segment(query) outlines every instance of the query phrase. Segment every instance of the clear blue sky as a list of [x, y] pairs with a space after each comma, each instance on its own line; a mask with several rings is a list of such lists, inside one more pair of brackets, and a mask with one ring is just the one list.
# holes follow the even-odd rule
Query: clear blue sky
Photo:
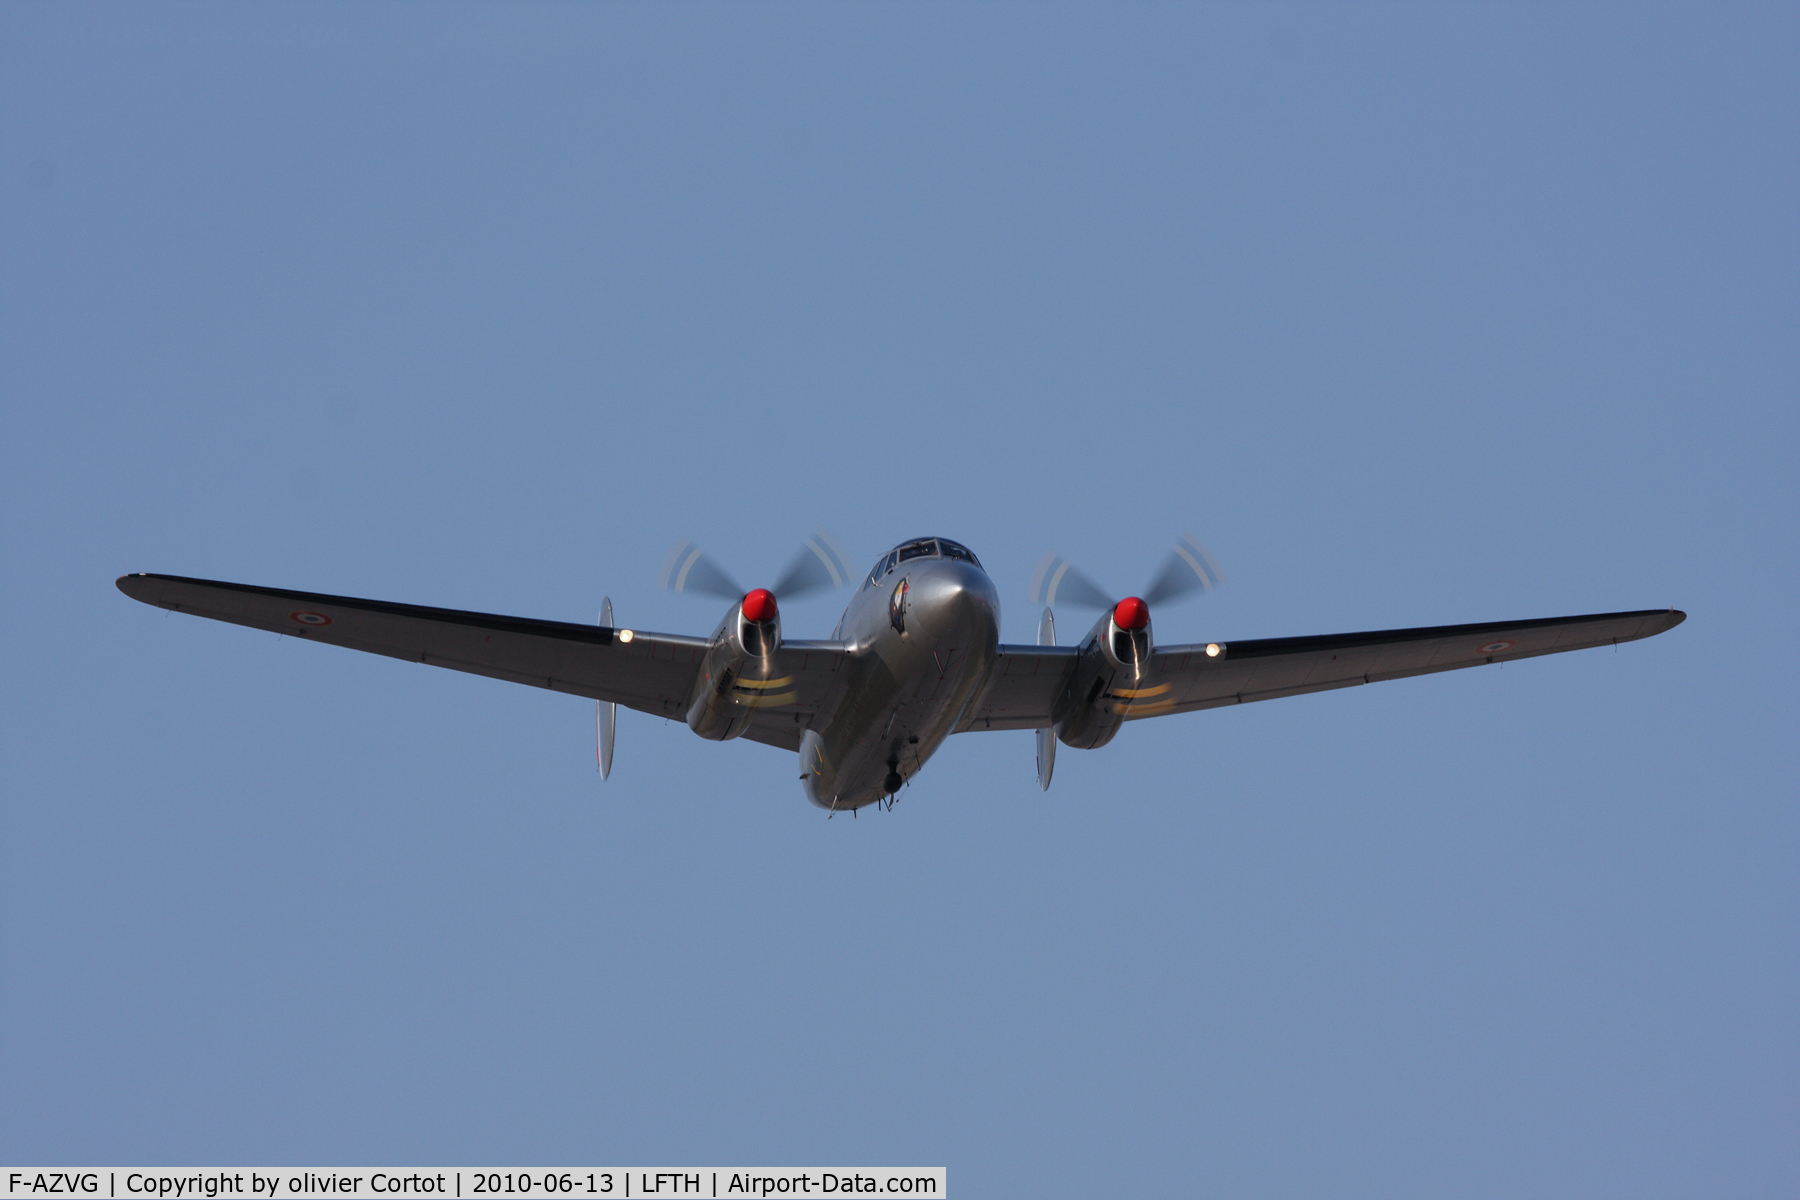
[[[1793, 6], [968, 7], [7, 5], [0, 9], [0, 371], [8, 644], [0, 687], [0, 1159], [90, 1163], [945, 1164], [960, 1196], [1072, 1196], [1130, 1181], [1154, 1195], [1793, 1196], [1800, 1187], [1800, 769], [1793, 653], [1800, 301], [1800, 17]], [[821, 523], [861, 562], [902, 537], [939, 531], [975, 547], [1002, 588], [1006, 637], [1031, 641], [1030, 568], [1058, 549], [1115, 589], [1140, 585], [1184, 528], [1212, 545], [1230, 585], [1157, 621], [1163, 640], [1243, 638], [1679, 605], [1691, 620], [1645, 644], [1138, 724], [1101, 752], [1062, 752], [1053, 790], [1037, 792], [1029, 734], [953, 738], [891, 813], [828, 822], [802, 799], [789, 756], [623, 713], [612, 780], [596, 778], [587, 702], [172, 615], [127, 601], [111, 580], [137, 569], [581, 621], [609, 594], [627, 625], [704, 633], [719, 608], [653, 586], [666, 547], [690, 536], [760, 583]], [[823, 636], [838, 610], [828, 599], [791, 606], [788, 633]]]

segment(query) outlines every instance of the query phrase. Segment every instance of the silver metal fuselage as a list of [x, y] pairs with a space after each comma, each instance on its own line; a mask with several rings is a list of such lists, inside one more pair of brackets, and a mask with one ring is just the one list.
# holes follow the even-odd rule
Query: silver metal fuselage
[[865, 576], [832, 636], [845, 645], [848, 677], [838, 703], [828, 712], [820, 712], [803, 736], [800, 752], [801, 779], [808, 799], [827, 810], [854, 809], [881, 801], [919, 770], [957, 725], [971, 701], [979, 694], [996, 662], [1000, 611], [998, 592], [977, 564], [952, 558], [923, 557], [900, 563], [874, 577]]

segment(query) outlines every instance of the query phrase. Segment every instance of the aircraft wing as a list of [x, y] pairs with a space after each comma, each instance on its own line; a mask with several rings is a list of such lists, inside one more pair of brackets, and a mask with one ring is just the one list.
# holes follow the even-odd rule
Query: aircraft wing
[[794, 675], [796, 696], [793, 702], [759, 709], [753, 713], [743, 737], [772, 746], [797, 752], [804, 732], [814, 714], [825, 704], [839, 682], [837, 673], [845, 661], [846, 653], [842, 642], [783, 640], [777, 652], [781, 672]]
[[[1139, 696], [1116, 700], [1124, 717], [1133, 719], [1276, 698], [1636, 640], [1666, 631], [1685, 620], [1685, 613], [1670, 609], [1527, 620], [1256, 640], [1224, 644], [1215, 657], [1202, 644], [1162, 646], [1154, 652], [1154, 672]], [[1050, 725], [1050, 711], [1073, 659], [1073, 648], [1001, 646], [1001, 661], [1006, 668], [960, 726], [961, 730], [1036, 728]]]
[[[615, 703], [658, 716], [683, 719], [694, 678], [709, 643], [707, 638], [633, 631], [629, 642], [611, 627], [513, 617], [153, 574], [120, 577], [116, 585], [128, 596], [151, 605], [305, 639]], [[793, 703], [759, 713], [748, 736], [777, 745], [798, 744], [798, 729], [829, 686], [844, 655], [836, 643], [792, 642], [781, 646], [782, 666], [796, 678]], [[786, 736], [786, 724], [795, 726], [791, 740]]]
[[987, 690], [978, 697], [958, 727], [958, 732], [977, 730], [1005, 730], [1049, 727], [1052, 723], [1052, 709], [1079, 654], [1075, 646], [999, 645], [998, 650], [996, 665]]

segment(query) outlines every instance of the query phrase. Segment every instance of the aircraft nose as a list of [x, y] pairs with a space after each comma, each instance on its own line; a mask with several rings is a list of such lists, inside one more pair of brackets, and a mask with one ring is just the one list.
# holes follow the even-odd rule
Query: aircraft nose
[[960, 639], [970, 644], [996, 640], [999, 620], [999, 601], [996, 589], [983, 571], [971, 564], [953, 560], [932, 563], [915, 572], [909, 580], [908, 610], [910, 617], [934, 640]]

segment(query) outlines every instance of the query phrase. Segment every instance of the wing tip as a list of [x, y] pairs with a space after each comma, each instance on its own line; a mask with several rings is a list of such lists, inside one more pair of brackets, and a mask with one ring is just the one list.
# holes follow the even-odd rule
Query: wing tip
[[138, 570], [127, 576], [120, 576], [112, 581], [114, 587], [141, 604], [150, 604], [159, 608], [162, 604], [162, 593], [170, 579], [176, 576], [154, 576], [145, 570]]
[[1685, 611], [1671, 607], [1663, 610], [1646, 610], [1636, 614], [1644, 618], [1644, 623], [1639, 632], [1626, 640], [1638, 640], [1656, 636], [1668, 631], [1684, 622], [1688, 618]]

